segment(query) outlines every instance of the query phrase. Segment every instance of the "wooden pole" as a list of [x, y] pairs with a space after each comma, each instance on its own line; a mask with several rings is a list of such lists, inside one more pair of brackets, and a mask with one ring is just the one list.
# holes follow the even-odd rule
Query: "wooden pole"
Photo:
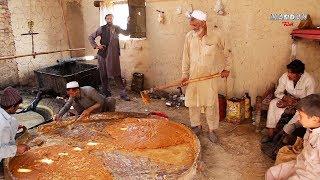
[[[69, 31], [66, 18], [65, 11], [63, 7], [63, 2], [64, 1], [60, 0], [59, 3], [61, 7], [63, 19], [66, 30], [67, 39], [68, 43], [68, 46], [71, 50], [71, 42], [69, 34]], [[70, 53], [71, 58], [72, 57], [72, 53]]]
[[225, 81], [225, 94], [227, 100], [228, 98], [228, 79], [226, 76]]
[[42, 52], [35, 52], [31, 54], [26, 54], [22, 55], [12, 56], [0, 57], [0, 60], [12, 59], [17, 58], [23, 57], [34, 56], [46, 54], [58, 53], [63, 52], [70, 51], [68, 52], [75, 51], [82, 51], [86, 49], [84, 48], [77, 48], [73, 49], [59, 50], [54, 51]]

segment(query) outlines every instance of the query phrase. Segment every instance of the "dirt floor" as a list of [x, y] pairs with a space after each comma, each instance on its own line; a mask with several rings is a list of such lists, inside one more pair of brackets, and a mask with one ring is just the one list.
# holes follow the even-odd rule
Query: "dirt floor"
[[[255, 129], [251, 122], [244, 123], [239, 125], [229, 124], [231, 123], [221, 122], [219, 130], [217, 132], [221, 141], [216, 144], [211, 143], [206, 136], [206, 132], [202, 133], [199, 137], [202, 149], [200, 166], [204, 167], [197, 173], [196, 179], [202, 180], [203, 179], [226, 179], [230, 180], [237, 179], [264, 179], [264, 175], [268, 168], [272, 166], [274, 162], [260, 151], [260, 144], [261, 134], [255, 132]], [[114, 96], [117, 100], [116, 111], [148, 113], [149, 112], [156, 111], [165, 112], [169, 117], [172, 120], [189, 126], [188, 109], [184, 107], [180, 108], [172, 107], [166, 107], [164, 101], [160, 100], [154, 100], [147, 106], [144, 105], [141, 100], [139, 95], [130, 93], [131, 101], [128, 102], [121, 100], [116, 92], [113, 92]], [[51, 98], [45, 98], [39, 103], [42, 105], [49, 106], [56, 114], [63, 104], [62, 100]], [[22, 91], [25, 98], [25, 103], [29, 103], [34, 96], [30, 89], [25, 89], [20, 91]], [[205, 131], [207, 128], [205, 121], [205, 117], [203, 115], [202, 121], [205, 126]]]

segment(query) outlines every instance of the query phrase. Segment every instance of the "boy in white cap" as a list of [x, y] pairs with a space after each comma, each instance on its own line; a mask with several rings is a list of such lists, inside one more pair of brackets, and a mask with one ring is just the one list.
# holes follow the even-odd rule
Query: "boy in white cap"
[[111, 97], [106, 98], [102, 95], [96, 90], [92, 87], [88, 86], [80, 87], [78, 82], [74, 81], [67, 83], [66, 87], [69, 98], [67, 102], [64, 106], [54, 118], [54, 120], [61, 120], [61, 119], [66, 112], [73, 106], [74, 108], [80, 116], [80, 119], [86, 117], [90, 116], [91, 113], [108, 112], [110, 112], [115, 111], [115, 107], [116, 101], [114, 98], [109, 98]]
[[30, 149], [29, 148], [26, 144], [21, 144], [17, 145], [15, 141], [15, 137], [18, 130], [18, 129], [23, 128], [22, 127], [15, 118], [10, 115], [15, 113], [22, 102], [22, 98], [19, 92], [15, 89], [11, 87], [7, 87], [3, 92], [0, 103], [1, 104], [0, 113], [0, 161], [5, 158], [12, 157], [19, 154], [22, 154]]
[[[189, 79], [205, 76], [219, 72], [221, 72], [221, 77], [225, 78], [229, 76], [229, 63], [227, 59], [229, 51], [225, 48], [225, 44], [220, 35], [215, 32], [209, 37], [207, 34], [207, 24], [206, 26], [207, 15], [203, 12], [199, 10], [195, 10], [190, 14], [188, 16], [190, 20], [189, 22], [192, 29], [186, 36], [184, 47], [182, 65], [182, 78], [181, 83], [184, 84]], [[196, 134], [200, 133], [202, 128], [200, 119], [201, 109], [205, 110], [207, 122], [209, 127], [208, 137], [211, 142], [217, 142], [218, 138], [215, 132], [219, 125], [218, 91], [216, 79], [212, 79], [204, 81], [188, 84], [186, 90], [186, 95], [185, 104], [189, 109], [190, 118], [192, 129]]]

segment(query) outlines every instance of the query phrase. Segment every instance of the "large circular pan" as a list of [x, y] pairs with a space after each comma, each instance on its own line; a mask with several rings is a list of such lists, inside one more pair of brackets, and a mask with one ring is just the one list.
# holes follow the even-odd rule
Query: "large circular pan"
[[127, 113], [104, 113], [92, 115], [86, 121], [71, 123], [75, 121], [71, 117], [67, 120], [59, 123], [55, 122], [38, 127], [36, 131], [31, 134], [28, 139], [23, 141], [31, 146], [31, 150], [23, 155], [11, 158], [5, 160], [5, 177], [8, 179], [116, 179], [190, 179], [195, 175], [197, 162], [200, 151], [200, 143], [196, 136], [186, 127], [182, 125], [166, 119], [159, 119], [151, 117], [147, 117], [143, 114]]

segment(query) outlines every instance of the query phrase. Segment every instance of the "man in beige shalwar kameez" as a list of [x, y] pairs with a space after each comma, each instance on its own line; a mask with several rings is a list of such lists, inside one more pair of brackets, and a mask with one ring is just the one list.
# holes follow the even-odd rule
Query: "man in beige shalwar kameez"
[[[229, 64], [227, 61], [227, 55], [228, 51], [225, 47], [225, 44], [220, 35], [216, 32], [207, 37], [207, 32], [206, 21], [207, 15], [201, 11], [195, 10], [190, 15], [190, 25], [192, 29], [186, 36], [184, 46], [182, 66], [182, 85], [189, 79], [191, 79], [221, 72], [221, 77], [225, 78], [229, 76]], [[219, 124], [218, 92], [217, 78], [203, 81], [188, 84], [186, 90], [186, 95], [185, 104], [189, 109], [190, 118], [192, 130], [197, 134], [201, 132], [201, 124], [200, 119], [201, 109], [205, 110], [207, 122], [209, 127], [209, 140], [216, 143], [218, 139], [214, 131], [218, 128]]]
[[266, 174], [265, 179], [268, 180], [274, 180], [287, 179], [292, 180], [305, 179], [309, 179], [313, 180], [320, 179], [320, 94], [313, 94], [301, 99], [297, 107], [299, 115], [299, 120], [303, 127], [308, 128], [306, 133], [304, 137], [304, 147], [301, 153], [298, 155], [296, 160], [291, 161], [274, 166], [269, 169]]

